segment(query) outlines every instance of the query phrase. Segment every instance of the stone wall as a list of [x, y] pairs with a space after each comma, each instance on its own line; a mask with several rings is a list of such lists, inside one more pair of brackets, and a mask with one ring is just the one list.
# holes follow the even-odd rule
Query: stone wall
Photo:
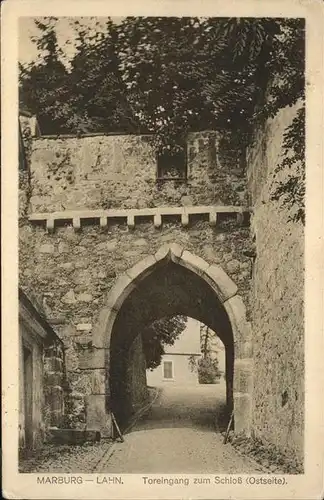
[[[41, 445], [45, 437], [46, 422], [45, 419], [45, 409], [43, 369], [43, 347], [41, 343], [36, 341], [24, 323], [20, 320], [19, 325], [20, 336], [19, 349], [19, 375], [20, 379], [19, 388], [19, 447], [37, 448]], [[30, 355], [30, 368], [26, 367], [24, 360], [24, 349], [28, 348]]]
[[34, 138], [31, 156], [31, 179], [30, 212], [48, 212], [80, 209], [113, 208], [137, 208], [161, 206], [202, 205], [212, 204], [221, 205], [246, 205], [246, 183], [244, 166], [239, 165], [241, 153], [230, 162], [223, 154], [219, 147], [220, 139], [219, 133], [210, 131], [189, 134], [187, 142], [187, 181], [157, 180], [157, 160], [152, 141], [152, 136], [116, 135], [82, 137]]
[[127, 375], [126, 382], [128, 386], [128, 392], [132, 414], [134, 413], [145, 405], [148, 401], [148, 393], [146, 375], [146, 363], [143, 348], [141, 336], [139, 335], [132, 344], [128, 352], [127, 371]]
[[274, 119], [267, 122], [265, 128], [258, 133], [254, 146], [248, 153], [248, 182], [254, 214], [251, 223], [251, 229], [255, 236], [256, 256], [253, 275], [252, 288], [254, 351], [254, 389], [253, 428], [257, 437], [276, 445], [281, 452], [292, 454], [302, 460], [303, 455], [304, 423], [304, 237], [302, 223], [288, 222], [289, 212], [281, 207], [279, 203], [270, 199], [278, 176], [274, 170], [280, 159], [284, 129], [290, 124], [298, 108], [297, 104], [294, 108], [284, 108]]
[[63, 420], [65, 392], [66, 387], [63, 345], [40, 314], [38, 303], [37, 308], [31, 302], [20, 289], [19, 294], [19, 447], [38, 448], [46, 438], [49, 427], [61, 425]]
[[92, 340], [92, 330], [98, 319], [99, 312], [105, 305], [106, 296], [118, 276], [145, 257], [153, 254], [165, 243], [175, 242], [208, 262], [221, 265], [237, 285], [240, 293], [248, 307], [251, 262], [243, 253], [249, 243], [249, 229], [233, 221], [221, 221], [216, 228], [210, 226], [208, 222], [201, 221], [193, 222], [188, 229], [181, 227], [179, 223], [165, 222], [161, 229], [155, 229], [152, 223], [138, 223], [133, 231], [125, 225], [108, 226], [105, 230], [95, 226], [86, 226], [76, 233], [72, 227], [58, 227], [53, 234], [49, 234], [41, 227], [25, 224], [20, 229], [20, 284], [26, 291], [33, 290], [43, 304], [49, 321], [55, 325], [55, 329], [65, 343], [67, 367], [72, 386], [76, 391], [90, 394], [91, 384], [87, 375], [87, 365], [86, 358], [87, 346]]

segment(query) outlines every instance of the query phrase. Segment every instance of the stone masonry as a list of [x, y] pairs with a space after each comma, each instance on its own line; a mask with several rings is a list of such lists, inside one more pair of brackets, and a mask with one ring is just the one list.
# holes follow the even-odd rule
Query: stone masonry
[[256, 436], [277, 446], [279, 450], [289, 452], [303, 462], [304, 438], [304, 237], [302, 224], [289, 221], [289, 210], [279, 207], [277, 202], [270, 199], [278, 176], [274, 170], [280, 159], [283, 135], [286, 127], [290, 125], [299, 106], [298, 104], [293, 107], [288, 107], [280, 111], [274, 119], [267, 122], [264, 129], [260, 130], [254, 147], [250, 149], [248, 157], [248, 180], [253, 208], [252, 230], [255, 237], [256, 253], [252, 282], [251, 299], [253, 306], [253, 353], [255, 370], [254, 385], [253, 429]]
[[[217, 309], [227, 343], [227, 366], [234, 370], [234, 410], [236, 430], [248, 433], [252, 430], [260, 438], [291, 450], [300, 455], [302, 448], [302, 313], [291, 316], [291, 303], [301, 307], [302, 232], [287, 224], [285, 218], [267, 198], [271, 174], [280, 150], [274, 151], [290, 118], [286, 112], [260, 133], [248, 156], [248, 175], [242, 163], [242, 151], [228, 156], [220, 149], [220, 132], [210, 131], [188, 134], [186, 178], [181, 180], [158, 180], [157, 161], [150, 136], [37, 137], [33, 142], [29, 173], [21, 182], [22, 191], [20, 213], [20, 284], [25, 290], [33, 289], [44, 304], [48, 317], [67, 346], [66, 357], [68, 374], [74, 391], [88, 397], [87, 426], [109, 432], [110, 381], [111, 363], [117, 363], [119, 350], [126, 340], [128, 364], [122, 373], [127, 386], [121, 389], [120, 397], [130, 393], [127, 401], [133, 408], [146, 398], [140, 340], [130, 326], [133, 319], [140, 329], [154, 312], [154, 303], [148, 308], [150, 287], [166, 312], [171, 311], [167, 293], [168, 282], [175, 292], [174, 301], [188, 310], [191, 299], [195, 311], [208, 321]], [[258, 257], [254, 264], [250, 257], [253, 233]], [[251, 206], [255, 209], [252, 218], [252, 235], [249, 225]], [[295, 256], [293, 272], [288, 273], [292, 263], [291, 252]], [[228, 374], [228, 391], [232, 391], [232, 380]], [[209, 280], [208, 273], [211, 268], [216, 280]], [[287, 345], [287, 338], [293, 338], [291, 345]], [[264, 164], [270, 165], [266, 174]], [[192, 298], [185, 290], [192, 290]]]

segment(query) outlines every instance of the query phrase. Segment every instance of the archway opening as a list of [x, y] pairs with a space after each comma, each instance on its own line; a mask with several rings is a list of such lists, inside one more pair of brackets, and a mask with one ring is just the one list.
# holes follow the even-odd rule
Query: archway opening
[[127, 295], [120, 307], [113, 325], [110, 342], [109, 391], [107, 398], [107, 410], [113, 411], [121, 425], [125, 425], [141, 400], [145, 398], [146, 382], [146, 366], [143, 348], [142, 335], [150, 326], [153, 322], [162, 318], [178, 315], [193, 318], [217, 333], [225, 347], [226, 355], [226, 397], [228, 413], [232, 411], [233, 403], [234, 342], [232, 327], [228, 315], [217, 294], [207, 281], [199, 274], [167, 258], [149, 270], [136, 284]]

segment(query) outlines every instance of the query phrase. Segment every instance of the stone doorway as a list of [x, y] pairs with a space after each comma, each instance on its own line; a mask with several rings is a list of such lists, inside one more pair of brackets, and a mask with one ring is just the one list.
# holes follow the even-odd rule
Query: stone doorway
[[141, 346], [135, 344], [140, 342], [140, 332], [156, 319], [173, 314], [181, 314], [192, 317], [217, 331], [226, 349], [226, 398], [229, 412], [234, 407], [235, 430], [250, 433], [252, 390], [252, 366], [250, 328], [245, 316], [245, 308], [236, 285], [220, 267], [209, 263], [185, 250], [176, 244], [162, 246], [155, 255], [149, 256], [120, 276], [108, 295], [105, 307], [102, 311], [93, 336], [93, 378], [95, 390], [88, 398], [87, 411], [87, 420], [88, 428], [95, 428], [105, 435], [111, 435], [111, 425], [110, 414], [113, 410], [120, 420], [127, 419], [132, 409], [132, 392], [128, 374], [130, 364], [137, 367], [136, 383], [144, 388], [145, 378], [141, 373], [145, 374], [141, 366], [143, 361], [140, 356]]

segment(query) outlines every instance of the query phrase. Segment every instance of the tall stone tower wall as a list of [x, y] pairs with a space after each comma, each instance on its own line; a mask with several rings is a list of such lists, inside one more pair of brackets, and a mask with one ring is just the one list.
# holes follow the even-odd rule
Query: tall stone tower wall
[[287, 126], [291, 124], [299, 107], [298, 103], [295, 107], [288, 107], [280, 111], [274, 119], [268, 121], [263, 129], [258, 131], [255, 142], [248, 155], [248, 184], [253, 210], [251, 229], [255, 237], [256, 255], [254, 266], [251, 297], [252, 309], [254, 373], [253, 424], [255, 435], [265, 441], [276, 445], [280, 450], [291, 453], [302, 461], [304, 432], [304, 236], [302, 223], [289, 221], [290, 211], [271, 199], [277, 181], [285, 181], [289, 172], [276, 173], [275, 169], [281, 159], [283, 138]]

